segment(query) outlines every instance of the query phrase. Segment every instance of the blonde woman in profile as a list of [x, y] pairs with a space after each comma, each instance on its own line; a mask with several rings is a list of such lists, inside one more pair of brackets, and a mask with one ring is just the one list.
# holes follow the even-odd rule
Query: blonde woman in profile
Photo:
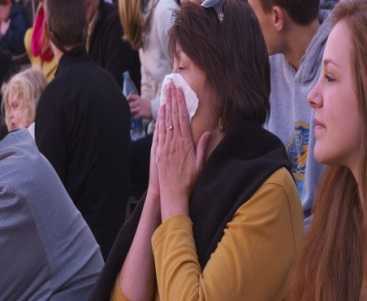
[[15, 75], [6, 83], [2, 87], [2, 93], [3, 97], [2, 110], [6, 126], [9, 132], [10, 131], [21, 128], [29, 128], [31, 134], [34, 138], [34, 123], [38, 102], [47, 84], [46, 79], [41, 71], [33, 68], [29, 68]]
[[337, 5], [333, 13], [334, 23], [333, 29], [328, 39], [323, 60], [323, 70], [318, 83], [309, 94], [309, 102], [314, 111], [316, 140], [314, 151], [315, 159], [329, 166], [324, 178], [316, 203], [313, 222], [302, 257], [294, 274], [290, 299], [296, 301], [352, 301], [367, 300], [367, 252], [366, 245], [367, 209], [366, 205], [367, 183], [367, 41], [367, 2], [363, 0], [344, 0]]

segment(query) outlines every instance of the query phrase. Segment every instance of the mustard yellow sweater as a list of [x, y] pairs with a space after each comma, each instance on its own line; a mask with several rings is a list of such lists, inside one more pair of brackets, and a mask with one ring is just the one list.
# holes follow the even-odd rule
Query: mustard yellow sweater
[[[288, 274], [301, 250], [303, 237], [303, 216], [295, 185], [290, 175], [286, 169], [280, 169], [271, 176], [267, 180], [250, 199], [239, 208], [231, 221], [227, 224], [224, 235], [202, 271], [197, 257], [190, 218], [186, 216], [175, 216], [162, 223], [155, 232], [152, 238], [152, 244], [156, 273], [157, 285], [156, 300], [166, 301], [177, 300], [191, 301], [196, 300], [225, 301], [223, 300], [275, 301], [284, 299], [286, 295]], [[119, 285], [120, 280], [116, 282], [115, 288], [111, 296], [111, 301], [122, 301], [127, 300]]]

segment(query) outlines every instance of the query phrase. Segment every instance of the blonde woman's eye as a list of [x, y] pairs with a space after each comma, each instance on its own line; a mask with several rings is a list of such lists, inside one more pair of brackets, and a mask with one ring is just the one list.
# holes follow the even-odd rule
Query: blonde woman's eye
[[335, 82], [335, 78], [334, 78], [328, 74], [324, 74], [325, 79], [329, 82]]

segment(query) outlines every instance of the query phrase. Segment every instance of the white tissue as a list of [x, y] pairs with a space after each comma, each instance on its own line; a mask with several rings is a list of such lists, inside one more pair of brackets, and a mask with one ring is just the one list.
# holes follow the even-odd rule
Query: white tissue
[[165, 104], [167, 101], [167, 96], [168, 86], [172, 81], [176, 88], [181, 88], [183, 92], [185, 99], [187, 109], [190, 117], [190, 122], [198, 110], [199, 100], [197, 95], [186, 81], [180, 74], [176, 73], [173, 73], [166, 76], [163, 82], [161, 91], [160, 104], [161, 105]]

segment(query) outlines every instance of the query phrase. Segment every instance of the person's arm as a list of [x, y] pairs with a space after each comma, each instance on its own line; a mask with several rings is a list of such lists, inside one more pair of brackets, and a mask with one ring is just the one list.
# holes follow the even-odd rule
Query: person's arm
[[158, 174], [157, 167], [155, 161], [155, 157], [157, 142], [157, 134], [155, 133], [153, 139], [151, 152], [150, 169], [148, 190], [144, 206], [135, 235], [126, 258], [123, 264], [114, 292], [112, 292], [112, 300], [151, 301], [155, 293], [155, 274], [151, 241], [152, 236], [161, 221], [160, 214], [160, 198]]
[[119, 294], [124, 299], [132, 301], [151, 301], [155, 292], [155, 277], [152, 247], [150, 242], [153, 234], [160, 222], [159, 198], [157, 199], [153, 196], [147, 195], [145, 202], [144, 207], [138, 226], [137, 230], [127, 256], [123, 264], [118, 280], [120, 289]]
[[[15, 174], [18, 167], [16, 163], [16, 157], [14, 157], [13, 170], [7, 169], [0, 178], [1, 187], [0, 192], [0, 246], [1, 250], [0, 263], [2, 274], [7, 276], [0, 277], [0, 300], [21, 300], [25, 288], [30, 288], [40, 272], [39, 268], [44, 262], [44, 253], [33, 218], [26, 204], [26, 200], [21, 197], [15, 190], [4, 183], [9, 182], [9, 176]], [[14, 183], [17, 180], [13, 179]]]
[[162, 53], [162, 57], [166, 60], [166, 65], [171, 65], [171, 57], [169, 53], [169, 32], [173, 25], [175, 20], [175, 11], [180, 8], [175, 4], [164, 5], [166, 4], [159, 5], [158, 3], [156, 10], [158, 11], [154, 12], [154, 17], [153, 21], [157, 29], [155, 32], [158, 35], [153, 39], [158, 39], [160, 47], [160, 52]]
[[[287, 194], [282, 186], [268, 182], [260, 188], [256, 194], [236, 212], [231, 222], [228, 223], [223, 237], [202, 271], [199, 263], [192, 231], [192, 222], [188, 216], [181, 215], [172, 217], [166, 220], [155, 232], [152, 241], [157, 277], [158, 288], [161, 301], [176, 300], [208, 300], [212, 301], [221, 300], [240, 300], [273, 301], [282, 300], [285, 294], [288, 273], [293, 264], [300, 249], [302, 234], [302, 217], [301, 208], [298, 202], [296, 192], [292, 195]], [[289, 186], [292, 181], [289, 175]]]

